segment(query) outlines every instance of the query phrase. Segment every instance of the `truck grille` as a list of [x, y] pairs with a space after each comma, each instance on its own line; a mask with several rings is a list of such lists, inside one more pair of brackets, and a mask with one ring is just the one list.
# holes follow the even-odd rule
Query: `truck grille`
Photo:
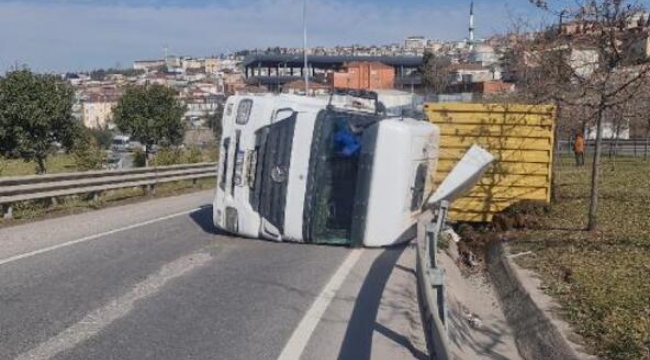
[[260, 215], [283, 233], [284, 227], [286, 201], [288, 186], [288, 174], [290, 167], [293, 140], [297, 116], [295, 114], [289, 118], [273, 124], [259, 131], [257, 135], [258, 155], [258, 162], [253, 196], [251, 198], [251, 205]]

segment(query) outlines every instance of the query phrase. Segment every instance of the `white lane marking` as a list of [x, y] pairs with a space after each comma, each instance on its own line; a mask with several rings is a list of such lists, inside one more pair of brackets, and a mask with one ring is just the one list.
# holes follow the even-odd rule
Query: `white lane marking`
[[299, 360], [313, 333], [329, 305], [342, 285], [344, 281], [362, 254], [363, 249], [354, 249], [347, 257], [329, 281], [306, 313], [288, 341], [277, 360]]
[[47, 360], [64, 351], [71, 349], [94, 336], [115, 321], [125, 316], [134, 308], [137, 301], [153, 296], [167, 283], [181, 276], [198, 267], [205, 265], [212, 257], [206, 253], [197, 253], [179, 259], [165, 265], [156, 273], [149, 276], [142, 282], [136, 284], [132, 290], [117, 298], [112, 300], [102, 307], [94, 310], [86, 315], [83, 319], [31, 350], [18, 356], [15, 360]]
[[101, 237], [133, 229], [180, 216], [186, 215], [201, 209], [192, 209], [158, 218], [139, 223], [93, 235], [59, 244], [33, 251], [17, 255], [4, 259], [0, 259], [0, 266], [20, 260], [24, 259], [63, 248], [97, 239]]

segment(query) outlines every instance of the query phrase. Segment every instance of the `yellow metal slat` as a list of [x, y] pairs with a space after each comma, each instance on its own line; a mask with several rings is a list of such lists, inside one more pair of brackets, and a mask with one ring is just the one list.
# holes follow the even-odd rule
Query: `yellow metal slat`
[[[492, 149], [490, 152], [496, 159], [496, 161], [526, 163], [543, 163], [548, 164], [551, 160], [550, 150], [546, 151], [532, 150], [496, 150]], [[457, 149], [453, 148], [449, 149], [440, 148], [440, 159], [450, 160], [461, 159], [466, 152], [466, 149]]]
[[[526, 175], [538, 175], [545, 176], [549, 175], [549, 166], [545, 163], [514, 163], [498, 162], [500, 163], [493, 164], [487, 173], [509, 174]], [[437, 171], [442, 174], [448, 174], [453, 168], [457, 164], [458, 160], [454, 159], [441, 159], [438, 164]]]
[[440, 147], [444, 149], [457, 148], [468, 149], [473, 145], [478, 145], [488, 150], [548, 150], [551, 146], [549, 138], [526, 138], [510, 136], [498, 137], [464, 137], [442, 136], [440, 140]]
[[539, 200], [544, 201], [549, 197], [548, 188], [543, 187], [539, 188], [531, 187], [485, 186], [477, 186], [466, 196], [470, 198], [489, 199], [514, 199]]
[[548, 139], [552, 133], [552, 127], [542, 127], [522, 126], [509, 128], [496, 125], [478, 125], [456, 124], [439, 124], [442, 136], [469, 137], [507, 137], [536, 138], [544, 138]]
[[430, 112], [428, 115], [429, 121], [438, 125], [453, 124], [488, 125], [494, 125], [510, 127], [519, 126], [526, 126], [541, 127], [554, 125], [552, 119], [547, 116], [536, 114], [527, 114], [523, 113], [515, 114], [479, 114], [466, 112], [460, 113], [453, 113], [453, 117], [448, 113], [438, 113]]
[[[547, 176], [512, 175], [501, 175], [497, 174], [493, 175], [488, 174], [481, 179], [477, 185], [478, 186], [493, 186], [497, 185], [502, 186], [534, 187], [536, 188], [549, 186], [549, 177]], [[434, 183], [437, 187], [447, 175], [438, 173], [434, 178]]]
[[426, 103], [424, 107], [425, 112], [451, 112], [458, 113], [473, 112], [481, 114], [488, 113], [515, 113], [538, 114], [553, 118], [555, 109], [553, 105], [536, 105], [514, 104], [484, 104], [462, 103]]

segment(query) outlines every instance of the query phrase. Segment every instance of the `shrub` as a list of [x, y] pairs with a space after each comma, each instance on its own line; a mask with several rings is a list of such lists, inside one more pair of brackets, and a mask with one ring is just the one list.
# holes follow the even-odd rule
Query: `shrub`
[[133, 166], [137, 168], [139, 168], [146, 167], [147, 163], [146, 155], [144, 151], [140, 149], [137, 149], [133, 154]]
[[187, 157], [187, 162], [191, 164], [198, 163], [202, 162], [203, 158], [201, 150], [197, 147], [192, 147], [189, 151]]
[[161, 148], [158, 152], [154, 161], [156, 166], [165, 166], [176, 165], [182, 163], [182, 152], [180, 149], [170, 148]]
[[102, 150], [98, 147], [97, 142], [92, 134], [88, 131], [84, 131], [75, 142], [72, 153], [73, 154], [74, 162], [78, 171], [83, 171], [98, 170], [102, 168]]

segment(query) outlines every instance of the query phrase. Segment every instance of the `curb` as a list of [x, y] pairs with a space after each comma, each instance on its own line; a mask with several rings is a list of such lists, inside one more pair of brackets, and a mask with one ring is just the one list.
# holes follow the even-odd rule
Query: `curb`
[[531, 294], [522, 280], [522, 269], [511, 261], [507, 245], [495, 244], [489, 247], [487, 255], [487, 262], [488, 270], [502, 306], [506, 318], [514, 331], [515, 341], [521, 356], [528, 360], [547, 360], [551, 359], [564, 360], [588, 360], [597, 359], [596, 357], [579, 352], [578, 345], [571, 343], [565, 336], [561, 330], [561, 322], [551, 317]]

